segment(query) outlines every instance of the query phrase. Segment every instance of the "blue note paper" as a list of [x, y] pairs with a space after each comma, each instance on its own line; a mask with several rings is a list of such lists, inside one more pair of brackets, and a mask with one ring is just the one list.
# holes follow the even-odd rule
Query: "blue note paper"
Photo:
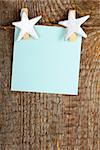
[[14, 91], [38, 92], [49, 93], [65, 94], [76, 95], [78, 94], [78, 83], [79, 73], [80, 59], [81, 45], [82, 37], [78, 36], [76, 41], [74, 42], [66, 41], [64, 40], [65, 28], [61, 27], [47, 26], [35, 25], [35, 29], [39, 36], [39, 40], [34, 40], [34, 39], [30, 37], [30, 38], [26, 40], [22, 40], [18, 42], [17, 39], [19, 33], [19, 29], [17, 27], [15, 30], [14, 44], [13, 61], [12, 73], [11, 90]]

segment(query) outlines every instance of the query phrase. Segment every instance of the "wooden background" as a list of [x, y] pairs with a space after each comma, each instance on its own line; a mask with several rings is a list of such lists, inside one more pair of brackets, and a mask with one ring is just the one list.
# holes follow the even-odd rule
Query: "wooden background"
[[[100, 0], [28, 0], [25, 3], [24, 0], [0, 0], [0, 150], [100, 150], [100, 49]], [[42, 15], [43, 17], [39, 24], [47, 24], [51, 23], [53, 25], [59, 21], [67, 18], [68, 9], [75, 9], [77, 12], [77, 17], [80, 17], [90, 13], [91, 17], [85, 24], [83, 28], [88, 35], [88, 39], [83, 39], [81, 55], [81, 61], [79, 85], [79, 96], [70, 96], [53, 94], [49, 94], [14, 92], [10, 92], [11, 71], [13, 48], [13, 41], [14, 29], [11, 25], [12, 21], [16, 21], [20, 19], [19, 13], [21, 8], [27, 6], [29, 9], [29, 16], [30, 18], [34, 17], [38, 15]]]

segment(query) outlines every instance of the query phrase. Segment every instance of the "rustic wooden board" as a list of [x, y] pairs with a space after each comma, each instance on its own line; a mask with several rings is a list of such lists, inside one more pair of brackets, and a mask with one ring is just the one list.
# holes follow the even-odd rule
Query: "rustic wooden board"
[[[0, 150], [66, 150], [100, 150], [100, 18], [100, 0], [34, 0], [28, 0], [25, 3], [24, 0], [0, 0]], [[14, 31], [11, 26], [11, 22], [19, 20], [19, 13], [21, 8], [26, 6], [29, 8], [29, 14], [30, 18], [41, 14], [43, 18], [40, 23], [43, 24], [47, 24], [51, 23], [54, 24], [61, 20], [65, 19], [67, 15], [68, 9], [72, 8], [77, 10], [77, 16], [83, 16], [87, 14], [91, 14], [91, 18], [84, 24], [84, 30], [88, 33], [88, 38], [83, 40], [82, 46], [81, 59], [80, 75], [79, 86], [79, 96], [71, 96], [51, 94], [30, 93], [14, 92], [10, 91], [11, 72], [11, 68], [13, 49], [13, 35]], [[7, 26], [6, 28], [3, 26]]]

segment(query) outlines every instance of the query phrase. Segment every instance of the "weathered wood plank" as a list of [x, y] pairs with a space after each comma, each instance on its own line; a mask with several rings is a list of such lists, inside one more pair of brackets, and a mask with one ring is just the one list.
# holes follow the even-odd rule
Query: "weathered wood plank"
[[[84, 0], [78, 1], [80, 0], [28, 0], [25, 3], [24, 0], [1, 0], [0, 3], [0, 150], [54, 150], [59, 149], [58, 146], [62, 150], [99, 150], [100, 148], [100, 86], [100, 49], [99, 51], [100, 43], [100, 22], [99, 18], [100, 14], [99, 10], [100, 4], [99, 0], [95, 1], [95, 0], [88, 1]], [[11, 22], [14, 21], [19, 20], [19, 14], [21, 7], [25, 7], [26, 5], [29, 9], [29, 14], [30, 18], [41, 14], [43, 18], [40, 23], [43, 24], [47, 24], [51, 23], [54, 24], [61, 20], [65, 19], [67, 16], [68, 9], [72, 8], [77, 10], [77, 16], [83, 16], [87, 14], [91, 14], [91, 18], [84, 24], [84, 29], [88, 34], [88, 38], [83, 40], [82, 46], [81, 59], [80, 71], [79, 90], [79, 96], [71, 96], [51, 94], [34, 93], [16, 92], [11, 92], [10, 89], [11, 73], [11, 69], [13, 49], [13, 28], [1, 28], [2, 25], [11, 26]]]

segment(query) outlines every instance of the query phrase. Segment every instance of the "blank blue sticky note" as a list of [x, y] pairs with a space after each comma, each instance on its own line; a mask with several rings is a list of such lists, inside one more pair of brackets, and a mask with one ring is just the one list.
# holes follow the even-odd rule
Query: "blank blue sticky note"
[[66, 94], [77, 95], [78, 93], [78, 84], [79, 72], [80, 60], [81, 44], [82, 38], [78, 35], [76, 42], [64, 41], [65, 28], [61, 27], [45, 26], [35, 25], [35, 29], [39, 36], [39, 40], [35, 40], [31, 37], [27, 40], [22, 40], [18, 42], [17, 39], [19, 33], [19, 29], [16, 28], [15, 31], [14, 45], [13, 60], [12, 76], [11, 89], [13, 91], [17, 91], [36, 92], [51, 93]]

